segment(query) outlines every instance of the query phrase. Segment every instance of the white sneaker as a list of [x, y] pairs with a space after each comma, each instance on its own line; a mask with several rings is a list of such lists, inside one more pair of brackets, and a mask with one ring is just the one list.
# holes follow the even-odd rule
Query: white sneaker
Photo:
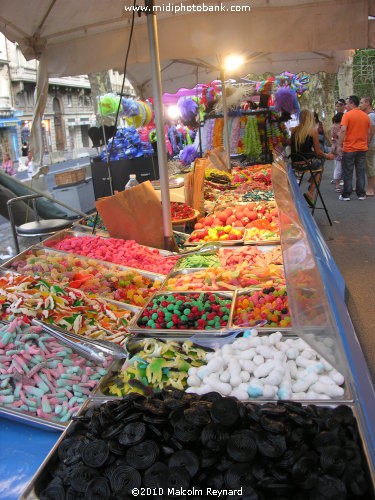
[[341, 201], [350, 201], [350, 197], [343, 197], [341, 194], [339, 197], [340, 202]]
[[344, 185], [344, 181], [342, 180], [340, 180], [340, 186], [343, 186]]
[[358, 200], [365, 200], [366, 198], [366, 196], [361, 196], [363, 197], [358, 197]]

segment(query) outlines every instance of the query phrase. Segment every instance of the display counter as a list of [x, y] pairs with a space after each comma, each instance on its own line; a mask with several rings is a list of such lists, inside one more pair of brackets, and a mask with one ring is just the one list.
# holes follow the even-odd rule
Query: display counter
[[[368, 370], [344, 301], [345, 284], [329, 251], [304, 202], [293, 174], [287, 171], [283, 161], [273, 163], [272, 178], [276, 201], [280, 211], [281, 241], [288, 292], [294, 330], [313, 348], [333, 366], [345, 376], [346, 381], [345, 404], [351, 407], [357, 419], [360, 434], [368, 461], [372, 483], [375, 484], [375, 393]], [[18, 431], [15, 423], [8, 424], [4, 419], [1, 423], [6, 430], [9, 443], [13, 443], [12, 452], [2, 462], [3, 478], [8, 478], [2, 489], [2, 498], [10, 499], [17, 498], [20, 492], [19, 484], [25, 485], [46, 456], [49, 446], [59, 438], [59, 432], [53, 432], [27, 427], [27, 439], [31, 442], [42, 443], [33, 449], [33, 459], [27, 469], [20, 473], [19, 464], [27, 448], [22, 441], [14, 439]], [[327, 402], [319, 403], [325, 405], [338, 405], [339, 401]]]

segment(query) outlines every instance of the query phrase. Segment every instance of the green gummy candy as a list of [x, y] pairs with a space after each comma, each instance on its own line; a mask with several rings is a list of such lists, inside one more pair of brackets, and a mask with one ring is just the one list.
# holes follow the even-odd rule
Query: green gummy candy
[[166, 326], [170, 329], [171, 327], [172, 329], [174, 325], [173, 321], [169, 321], [171, 322], [168, 322]]

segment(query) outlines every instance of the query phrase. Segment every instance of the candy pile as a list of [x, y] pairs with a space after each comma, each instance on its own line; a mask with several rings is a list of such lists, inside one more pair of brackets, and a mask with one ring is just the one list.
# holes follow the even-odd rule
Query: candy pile
[[69, 287], [79, 289], [86, 293], [90, 293], [104, 297], [142, 307], [150, 296], [160, 287], [161, 281], [148, 278], [134, 270], [125, 270], [114, 265], [103, 264], [93, 259], [86, 259], [67, 254], [63, 254], [42, 250], [29, 250], [24, 258], [12, 262], [10, 268], [22, 274], [40, 276]]
[[259, 203], [248, 203], [248, 204], [225, 206], [215, 209], [214, 213], [200, 219], [195, 225], [195, 229], [201, 229], [205, 227], [225, 226], [230, 225], [234, 227], [248, 227], [246, 228], [256, 227], [255, 223], [260, 220], [278, 223], [279, 217], [278, 209], [273, 204]]
[[[280, 242], [280, 231], [279, 226], [272, 223], [267, 223], [265, 227], [254, 227], [246, 229], [245, 242]], [[260, 222], [263, 226], [263, 221], [257, 221]]]
[[185, 203], [173, 202], [171, 202], [171, 220], [173, 221], [177, 221], [187, 219], [194, 217], [195, 214], [194, 209]]
[[109, 340], [119, 343], [123, 341], [128, 332], [127, 327], [133, 313], [125, 309], [121, 309], [98, 298], [87, 297], [83, 292], [69, 288], [62, 288], [57, 285], [52, 285], [41, 279], [25, 276], [8, 274], [0, 277], [0, 318], [11, 320], [15, 317], [24, 317], [35, 318], [50, 323], [77, 334], [81, 334], [88, 337]]
[[232, 174], [233, 172], [232, 181], [232, 185], [235, 185], [243, 183], [249, 184], [258, 188], [263, 189], [271, 185], [271, 165], [255, 165], [245, 168], [234, 168]]
[[238, 295], [235, 305], [233, 319], [234, 326], [254, 326], [258, 320], [267, 320], [266, 326], [277, 327], [287, 327], [291, 325], [291, 321], [288, 302], [287, 291], [285, 287], [276, 288], [270, 287], [260, 291], [256, 291], [250, 294], [246, 293]]
[[258, 337], [255, 329], [243, 338], [235, 340], [232, 344], [227, 344], [213, 353], [207, 353], [207, 364], [199, 368], [193, 367], [189, 369], [188, 392], [203, 394], [215, 391], [226, 396], [233, 396], [240, 400], [245, 400], [257, 398], [287, 400], [291, 399], [328, 400], [332, 398], [343, 398], [344, 390], [341, 386], [344, 382], [344, 377], [322, 358], [301, 339], [288, 339], [282, 343], [282, 334], [277, 332], [265, 337]]
[[243, 247], [227, 249], [229, 248], [221, 248], [218, 253], [218, 256], [220, 260], [220, 264], [225, 267], [235, 266], [239, 264], [246, 264], [250, 266], [265, 266], [271, 264], [283, 265], [283, 260], [280, 246], [275, 246], [269, 251], [265, 252], [261, 250], [256, 246], [245, 246]]
[[101, 367], [97, 367], [92, 363], [74, 352], [49, 335], [41, 333], [41, 328], [28, 325], [20, 319], [16, 319], [10, 325], [0, 326], [0, 405], [4, 407], [19, 410], [28, 415], [36, 416], [49, 421], [62, 422], [67, 422], [75, 415], [82, 404], [96, 385], [101, 377], [107, 374], [108, 361]]
[[193, 231], [188, 240], [189, 243], [196, 243], [216, 241], [224, 242], [228, 243], [232, 241], [236, 243], [244, 238], [244, 228], [239, 228], [237, 229], [229, 225], [227, 226], [219, 226], [196, 230]]
[[304, 407], [296, 403], [243, 404], [213, 393], [200, 397], [175, 391], [152, 398], [131, 394], [120, 401], [113, 401], [89, 408], [74, 423], [69, 434], [60, 444], [56, 456], [48, 462], [37, 486], [42, 498], [134, 498], [131, 489], [154, 488], [157, 496], [161, 487], [165, 493], [157, 498], [178, 498], [183, 490], [191, 489], [191, 495], [182, 497], [194, 500], [207, 498], [207, 489], [226, 492], [226, 499], [256, 499], [273, 500], [277, 498], [342, 499], [363, 499], [371, 497], [371, 484], [356, 421], [350, 408], [343, 405], [333, 408], [310, 406]]
[[184, 257], [178, 260], [176, 264], [175, 269], [196, 268], [218, 267], [220, 264], [219, 257], [216, 255], [209, 255], [205, 256], [205, 255], [194, 254], [194, 255]]
[[228, 322], [232, 299], [223, 297], [217, 294], [206, 292], [208, 293], [172, 293], [164, 295], [155, 295], [148, 304], [142, 314], [137, 323], [139, 327], [143, 328], [162, 329], [217, 330], [227, 326]]
[[61, 250], [87, 256], [102, 260], [111, 262], [134, 268], [145, 270], [160, 274], [168, 274], [174, 266], [176, 258], [172, 257], [163, 257], [158, 250], [140, 245], [132, 240], [124, 240], [113, 238], [106, 238], [86, 236], [67, 238], [59, 242], [53, 242], [49, 245]]
[[148, 339], [140, 341], [135, 341], [136, 349], [132, 348], [131, 344], [126, 347], [131, 352], [131, 356], [123, 366], [120, 373], [110, 379], [102, 389], [103, 393], [121, 397], [131, 392], [138, 392], [145, 395], [149, 394], [151, 390], [156, 392], [164, 389], [171, 388], [183, 390], [185, 388], [189, 368], [202, 366], [206, 359], [206, 352], [202, 349], [187, 341], [182, 343], [152, 339]]
[[265, 191], [258, 189], [254, 189], [243, 194], [242, 199], [244, 201], [274, 201], [275, 199], [273, 190]]
[[171, 277], [164, 283], [163, 289], [172, 291], [209, 290], [219, 290], [223, 291], [228, 290], [233, 291], [236, 289], [242, 289], [257, 286], [257, 285], [270, 287], [285, 284], [283, 267], [272, 264], [266, 267], [250, 267], [245, 263], [235, 267], [227, 268], [218, 267], [195, 271], [188, 274], [178, 274]]
[[[95, 215], [91, 215], [86, 218], [81, 219], [78, 223], [81, 225], [89, 227], [95, 227], [96, 230], [107, 231], [107, 230], [99, 214], [97, 216]], [[96, 225], [95, 223], [96, 220]]]

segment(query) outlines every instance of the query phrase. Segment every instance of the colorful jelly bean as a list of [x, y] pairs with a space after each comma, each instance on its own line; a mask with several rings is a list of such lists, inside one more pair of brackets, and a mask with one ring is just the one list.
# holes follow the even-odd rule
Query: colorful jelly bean
[[245, 293], [238, 296], [235, 304], [233, 322], [235, 326], [254, 326], [258, 320], [267, 320], [266, 327], [287, 327], [291, 326], [291, 320], [286, 287], [275, 288], [272, 287], [250, 293]]

